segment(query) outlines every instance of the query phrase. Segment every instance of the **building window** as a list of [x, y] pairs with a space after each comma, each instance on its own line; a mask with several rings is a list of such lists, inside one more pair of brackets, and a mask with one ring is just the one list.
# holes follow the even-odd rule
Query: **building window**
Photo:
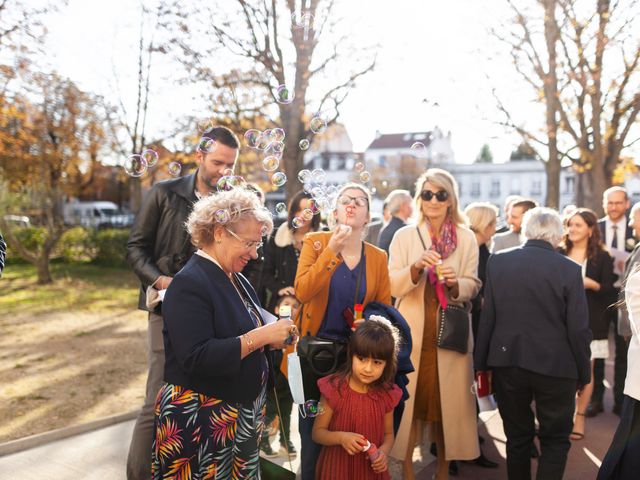
[[479, 197], [481, 193], [480, 182], [478, 181], [473, 181], [471, 187], [471, 196], [474, 197]]
[[511, 182], [510, 191], [510, 195], [520, 195], [521, 189], [521, 185], [520, 178], [516, 177], [512, 177]]
[[564, 193], [567, 194], [574, 194], [575, 177], [571, 176], [566, 176], [568, 177], [564, 177]]
[[531, 195], [541, 195], [542, 193], [542, 181], [540, 180], [533, 180], [531, 186]]
[[500, 180], [498, 179], [492, 179], [491, 183], [490, 196], [493, 197], [499, 197], [500, 195]]
[[387, 158], [385, 155], [381, 155], [379, 158], [379, 162], [378, 162], [380, 167], [386, 167], [387, 165]]

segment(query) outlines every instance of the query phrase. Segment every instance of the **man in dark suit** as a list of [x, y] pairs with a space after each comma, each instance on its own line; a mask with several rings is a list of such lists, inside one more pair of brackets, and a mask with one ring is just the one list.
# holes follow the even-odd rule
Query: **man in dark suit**
[[[614, 271], [618, 276], [618, 281], [614, 284], [616, 290], [609, 299], [611, 305], [617, 302], [624, 271], [624, 264], [635, 243], [632, 229], [625, 214], [630, 207], [630, 203], [627, 192], [623, 187], [615, 186], [606, 190], [603, 195], [603, 206], [606, 216], [597, 222], [604, 242], [614, 258]], [[619, 415], [622, 407], [624, 384], [627, 366], [627, 344], [623, 337], [618, 334], [617, 325], [618, 312], [616, 308], [610, 308], [608, 312], [610, 320], [614, 325], [615, 345], [614, 384], [613, 388], [614, 402], [613, 412]], [[596, 359], [594, 365], [594, 388], [590, 404], [586, 412], [586, 417], [592, 417], [603, 411], [604, 381], [604, 359]]]
[[391, 217], [389, 222], [380, 232], [377, 243], [378, 247], [384, 249], [388, 255], [390, 244], [396, 231], [406, 225], [413, 212], [413, 208], [412, 204], [413, 200], [408, 191], [399, 189], [391, 192], [387, 197], [385, 201], [388, 207]]
[[127, 260], [141, 282], [138, 308], [149, 312], [148, 321], [148, 355], [149, 369], [147, 379], [145, 399], [134, 428], [126, 466], [128, 480], [146, 479], [150, 477], [152, 443], [154, 432], [154, 409], [155, 399], [163, 378], [165, 359], [162, 329], [163, 321], [159, 303], [152, 305], [147, 303], [146, 291], [149, 285], [158, 291], [167, 289], [174, 276], [186, 263], [195, 251], [184, 225], [197, 199], [216, 192], [217, 183], [227, 169], [233, 170], [238, 154], [239, 142], [235, 134], [225, 127], [213, 127], [205, 132], [203, 136], [214, 140], [216, 147], [208, 151], [197, 150], [195, 157], [198, 167], [197, 171], [189, 175], [155, 184], [146, 196], [132, 228], [127, 246]]
[[576, 391], [590, 382], [590, 349], [591, 333], [589, 329], [587, 305], [580, 266], [554, 250], [563, 235], [562, 220], [556, 211], [544, 208], [534, 208], [525, 215], [523, 231], [528, 240], [524, 245], [491, 256], [486, 267], [487, 283], [474, 356], [476, 370], [492, 370], [494, 388], [507, 439], [507, 466], [509, 479], [527, 480], [531, 477], [530, 454], [535, 432], [534, 414], [530, 404], [535, 400], [541, 450], [536, 479], [542, 480], [562, 479], [570, 443]]

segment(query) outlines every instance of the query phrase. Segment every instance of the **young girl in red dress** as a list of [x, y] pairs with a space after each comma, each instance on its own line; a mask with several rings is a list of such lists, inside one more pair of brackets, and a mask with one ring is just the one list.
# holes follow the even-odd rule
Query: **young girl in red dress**
[[[321, 394], [320, 405], [324, 411], [315, 418], [312, 437], [314, 442], [323, 445], [316, 468], [316, 480], [335, 480], [342, 479], [359, 480], [370, 479], [381, 480], [390, 478], [387, 468], [387, 456], [393, 444], [393, 410], [400, 400], [402, 392], [393, 382], [397, 365], [397, 355], [400, 337], [397, 329], [382, 317], [372, 316], [358, 327], [352, 335], [348, 347], [348, 360], [340, 372], [317, 380]], [[375, 451], [376, 446], [378, 451], [377, 458], [370, 460], [370, 454]], [[365, 452], [369, 443], [373, 445], [368, 453]]]

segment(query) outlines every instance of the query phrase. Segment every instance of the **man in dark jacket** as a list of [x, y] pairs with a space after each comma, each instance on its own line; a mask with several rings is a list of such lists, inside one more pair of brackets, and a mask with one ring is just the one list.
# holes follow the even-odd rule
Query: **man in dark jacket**
[[195, 251], [184, 226], [193, 205], [199, 198], [217, 192], [217, 183], [227, 169], [233, 170], [238, 155], [239, 143], [235, 134], [225, 127], [213, 127], [202, 135], [214, 140], [215, 144], [206, 151], [197, 150], [195, 156], [198, 167], [197, 171], [184, 177], [155, 184], [146, 196], [132, 228], [127, 246], [127, 260], [141, 282], [138, 308], [149, 312], [148, 335], [148, 351], [149, 367], [144, 404], [135, 425], [127, 461], [127, 479], [132, 480], [149, 479], [151, 466], [151, 452], [154, 430], [154, 408], [155, 398], [163, 380], [164, 366], [163, 321], [159, 305], [147, 306], [147, 288], [151, 286], [158, 291], [165, 290], [171, 282], [172, 278], [184, 265]]
[[525, 244], [491, 256], [487, 264], [483, 306], [474, 356], [476, 369], [493, 371], [493, 383], [507, 439], [507, 468], [509, 478], [525, 480], [531, 477], [530, 454], [535, 433], [534, 414], [531, 408], [532, 400], [536, 405], [536, 415], [540, 424], [539, 433], [541, 451], [536, 478], [540, 480], [561, 480], [570, 444], [576, 392], [590, 382], [590, 349], [591, 333], [589, 329], [587, 305], [580, 266], [554, 250], [563, 234], [562, 219], [553, 209], [535, 208], [526, 213], [524, 221], [524, 234], [528, 240]]
[[388, 206], [391, 218], [388, 224], [381, 230], [377, 240], [377, 246], [389, 253], [389, 247], [394, 235], [396, 231], [406, 225], [413, 212], [412, 198], [407, 190], [393, 190], [387, 197], [385, 202]]

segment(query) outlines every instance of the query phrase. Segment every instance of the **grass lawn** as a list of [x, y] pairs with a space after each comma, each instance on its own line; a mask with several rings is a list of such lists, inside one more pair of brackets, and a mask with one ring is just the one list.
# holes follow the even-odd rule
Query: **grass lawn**
[[35, 269], [31, 265], [9, 264], [0, 279], [0, 376], [0, 399], [0, 442], [85, 422], [105, 416], [127, 412], [138, 408], [142, 405], [147, 366], [146, 355], [147, 314], [137, 309], [139, 283], [134, 274], [127, 268], [113, 268], [83, 264], [74, 265], [54, 263], [51, 267], [54, 284], [37, 286]]
[[129, 268], [113, 268], [88, 264], [74, 264], [52, 263], [50, 268], [55, 283], [48, 285], [36, 285], [36, 269], [29, 264], [8, 264], [1, 279], [0, 310], [3, 314], [24, 313], [38, 313], [72, 309], [76, 310], [97, 311], [112, 308], [137, 306], [137, 302], [139, 283], [137, 278]]

